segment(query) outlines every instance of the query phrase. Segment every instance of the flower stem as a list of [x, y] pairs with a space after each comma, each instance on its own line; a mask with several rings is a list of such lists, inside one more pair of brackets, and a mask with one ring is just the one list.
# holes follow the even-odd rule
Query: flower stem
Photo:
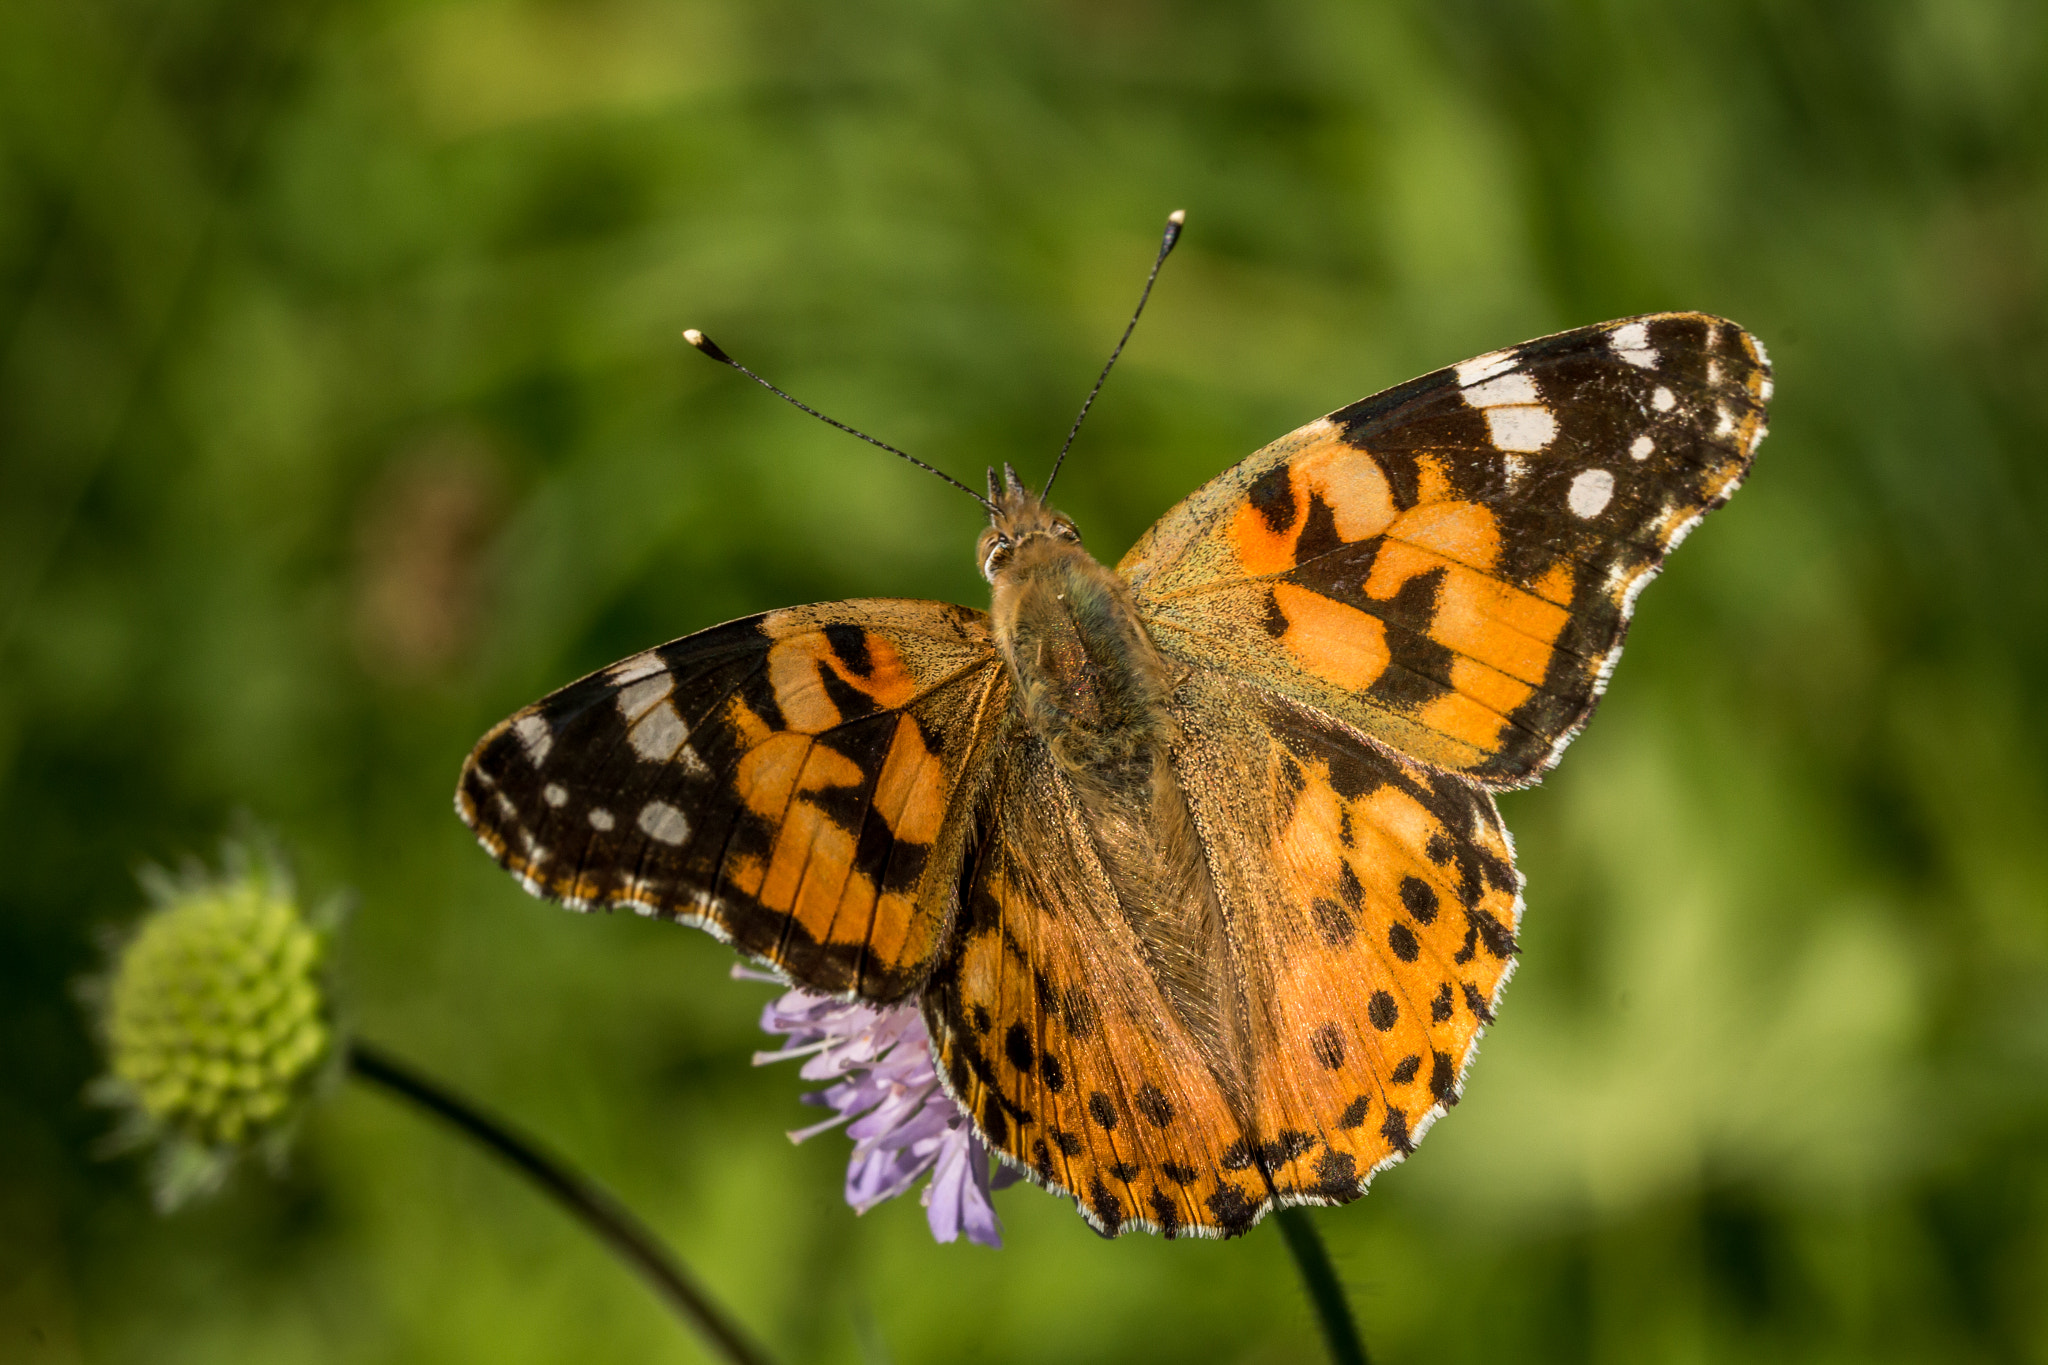
[[1298, 1268], [1310, 1301], [1315, 1308], [1333, 1365], [1370, 1365], [1368, 1356], [1342, 1288], [1326, 1250], [1305, 1208], [1284, 1208], [1276, 1216], [1279, 1227]]
[[660, 1239], [609, 1193], [514, 1128], [376, 1046], [357, 1041], [350, 1044], [347, 1061], [352, 1075], [423, 1107], [496, 1153], [562, 1206], [643, 1279], [723, 1358], [741, 1365], [770, 1365], [767, 1358], [695, 1283]]

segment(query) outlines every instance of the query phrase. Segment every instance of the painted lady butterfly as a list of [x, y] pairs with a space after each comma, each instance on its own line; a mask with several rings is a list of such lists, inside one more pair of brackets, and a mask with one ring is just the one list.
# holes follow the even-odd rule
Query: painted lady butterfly
[[1579, 329], [1469, 360], [1338, 410], [1259, 451], [1170, 510], [1111, 571], [1088, 555], [1073, 524], [1004, 470], [975, 554], [993, 589], [990, 612], [925, 601], [867, 599], [770, 611], [651, 649], [559, 690], [490, 731], [467, 760], [456, 799], [461, 816], [526, 889], [580, 910], [620, 907], [701, 926], [808, 990], [875, 1002], [919, 999], [945, 1083], [993, 1148], [1044, 1186], [1071, 1195], [1097, 1229], [1232, 1236], [1278, 1204], [1348, 1202], [1451, 1104], [1513, 964], [1522, 886], [1491, 792], [1536, 781], [1590, 714], [1614, 666], [1635, 598], [1679, 539], [1735, 491], [1761, 438], [1772, 379], [1762, 345], [1731, 322], [1700, 314], [1658, 314]]

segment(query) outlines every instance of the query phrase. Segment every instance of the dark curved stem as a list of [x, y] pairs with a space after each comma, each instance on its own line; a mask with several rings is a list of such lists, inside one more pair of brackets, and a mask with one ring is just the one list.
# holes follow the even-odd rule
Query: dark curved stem
[[1369, 1365], [1369, 1358], [1341, 1286], [1322, 1241], [1305, 1208], [1285, 1208], [1276, 1215], [1279, 1228], [1293, 1256], [1319, 1320], [1333, 1365]]
[[768, 1359], [698, 1287], [659, 1238], [605, 1190], [583, 1176], [531, 1138], [379, 1048], [359, 1041], [351, 1043], [347, 1058], [351, 1074], [423, 1107], [496, 1153], [556, 1201], [647, 1282], [721, 1356], [740, 1365], [769, 1365]]

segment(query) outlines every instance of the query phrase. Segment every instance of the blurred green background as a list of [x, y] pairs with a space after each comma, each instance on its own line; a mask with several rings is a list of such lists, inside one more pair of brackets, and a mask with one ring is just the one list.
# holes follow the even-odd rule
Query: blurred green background
[[448, 809], [458, 763], [490, 722], [591, 667], [738, 614], [868, 594], [987, 601], [969, 558], [978, 515], [957, 492], [788, 410], [679, 343], [693, 324], [806, 399], [973, 480], [993, 460], [1042, 472], [1130, 305], [1168, 209], [1186, 207], [1190, 229], [1063, 479], [1062, 500], [1107, 560], [1196, 483], [1299, 422], [1420, 371], [1545, 332], [1654, 308], [1725, 312], [1770, 344], [1780, 395], [1750, 486], [1689, 543], [1650, 594], [1602, 715], [1546, 786], [1505, 799], [1530, 881], [1523, 964], [1457, 1113], [1358, 1204], [1316, 1214], [1381, 1361], [2048, 1360], [2048, 565], [2048, 10], [2033, 0], [1258, 1], [10, 0], [0, 11], [0, 1358], [36, 1362], [701, 1360], [649, 1296], [523, 1185], [378, 1094], [345, 1089], [310, 1122], [291, 1170], [166, 1221], [150, 1213], [138, 1165], [88, 1155], [111, 1121], [79, 1101], [96, 1061], [69, 988], [140, 905], [133, 868], [207, 851], [239, 807], [280, 831], [310, 893], [359, 892], [342, 966], [359, 1028], [527, 1122], [641, 1209], [786, 1361], [1302, 1360], [1315, 1330], [1274, 1228], [1227, 1245], [1098, 1240], [1064, 1204], [1028, 1187], [999, 1196], [1009, 1247], [933, 1246], [913, 1199], [856, 1219], [839, 1201], [843, 1138], [792, 1148], [794, 1069], [749, 1069], [762, 988], [727, 980], [728, 953], [702, 935], [625, 918], [581, 919], [527, 898], [480, 853]]

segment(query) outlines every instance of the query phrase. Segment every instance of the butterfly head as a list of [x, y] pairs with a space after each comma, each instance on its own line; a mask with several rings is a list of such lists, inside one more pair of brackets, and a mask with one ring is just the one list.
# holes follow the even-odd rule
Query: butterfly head
[[991, 525], [980, 534], [975, 554], [984, 577], [992, 584], [1022, 549], [1079, 546], [1080, 534], [1068, 517], [1047, 507], [1040, 495], [1021, 483], [1012, 467], [1005, 464], [1000, 482], [994, 468], [988, 471], [988, 500], [991, 505]]

